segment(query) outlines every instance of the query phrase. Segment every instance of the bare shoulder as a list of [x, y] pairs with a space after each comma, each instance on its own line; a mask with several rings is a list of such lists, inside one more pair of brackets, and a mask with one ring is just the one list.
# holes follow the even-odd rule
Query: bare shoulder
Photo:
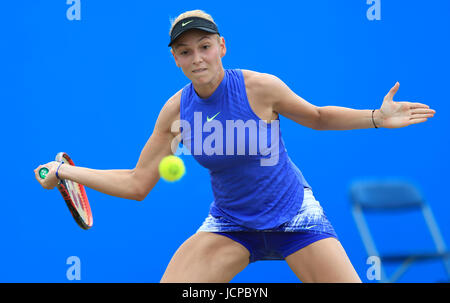
[[286, 87], [282, 81], [277, 77], [267, 73], [263, 73], [247, 70], [242, 70], [248, 99], [251, 107], [256, 114], [263, 120], [270, 121], [278, 119], [278, 112], [275, 110], [276, 104], [283, 95], [283, 90], [286, 91]]
[[180, 105], [182, 89], [181, 89], [168, 99], [164, 105], [161, 111], [161, 113], [163, 113], [170, 116], [179, 115], [180, 109]]
[[177, 135], [178, 131], [172, 131], [171, 129], [173, 122], [180, 120], [180, 104], [182, 89], [181, 89], [167, 100], [160, 112], [155, 126], [155, 131], [158, 131], [168, 133], [172, 132]]
[[242, 70], [246, 86], [246, 88], [255, 89], [263, 89], [267, 87], [269, 84], [269, 86], [278, 85], [283, 82], [279, 79], [279, 78], [271, 74], [258, 72], [249, 70]]
[[261, 107], [269, 108], [275, 113], [280, 114], [302, 125], [315, 129], [319, 129], [320, 115], [319, 109], [299, 96], [294, 92], [281, 80], [277, 77], [273, 75], [263, 73], [259, 73], [251, 71], [243, 71], [247, 93], [255, 106], [261, 105]]
[[242, 70], [244, 78], [247, 94], [257, 97], [259, 100], [271, 103], [273, 103], [280, 89], [286, 86], [279, 78], [271, 74], [258, 72], [249, 70]]
[[277, 79], [277, 77], [271, 74], [258, 72], [256, 71], [242, 69], [242, 72], [245, 78], [251, 80], [257, 81], [272, 80]]

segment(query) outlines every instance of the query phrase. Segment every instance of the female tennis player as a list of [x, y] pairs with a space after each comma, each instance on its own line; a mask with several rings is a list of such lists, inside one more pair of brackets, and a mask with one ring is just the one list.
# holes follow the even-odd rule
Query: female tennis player
[[[399, 88], [399, 82], [385, 96], [380, 108], [375, 110], [358, 110], [334, 106], [316, 107], [298, 96], [276, 76], [253, 71], [224, 69], [222, 62], [227, 50], [225, 42], [211, 16], [200, 10], [184, 12], [174, 20], [170, 33], [170, 48], [176, 64], [191, 82], [169, 99], [160, 112], [152, 134], [142, 151], [135, 168], [127, 170], [98, 170], [67, 165], [60, 165], [59, 175], [109, 195], [142, 201], [159, 180], [158, 165], [162, 158], [174, 153], [173, 144], [180, 142], [191, 150], [194, 141], [194, 158], [210, 171], [214, 199], [209, 214], [196, 233], [184, 242], [175, 253], [166, 269], [160, 282], [228, 282], [251, 262], [262, 260], [285, 260], [302, 282], [361, 282], [338, 239], [320, 204], [314, 197], [311, 187], [288, 155], [279, 128], [279, 114], [304, 126], [317, 130], [343, 130], [373, 128], [398, 128], [424, 122], [436, 113], [425, 104], [406, 102], [394, 102], [393, 98]], [[229, 121], [246, 121], [246, 126], [259, 125], [258, 131], [267, 130], [267, 134], [259, 132], [259, 139], [268, 137], [269, 144], [252, 154], [233, 153], [234, 147], [250, 149], [254, 143], [249, 136], [238, 139], [229, 128]], [[55, 187], [57, 180], [55, 174], [57, 163], [49, 162], [36, 168], [36, 179], [47, 189]], [[215, 152], [195, 151], [196, 147], [207, 146], [208, 133], [215, 129]], [[198, 137], [198, 131], [188, 132], [186, 125], [194, 126], [199, 123], [205, 135]], [[43, 165], [50, 169], [46, 179], [39, 179], [37, 172]]]

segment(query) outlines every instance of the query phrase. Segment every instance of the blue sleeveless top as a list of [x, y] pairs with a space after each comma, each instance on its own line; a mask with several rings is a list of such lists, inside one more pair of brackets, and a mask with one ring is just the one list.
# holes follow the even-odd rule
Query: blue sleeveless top
[[309, 187], [301, 172], [290, 159], [285, 148], [279, 125], [279, 119], [273, 121], [269, 124], [262, 120], [253, 112], [248, 101], [242, 70], [225, 70], [225, 75], [219, 86], [208, 99], [199, 98], [191, 82], [183, 88], [180, 104], [181, 132], [181, 142], [186, 150], [195, 158], [198, 163], [209, 170], [214, 198], [209, 212], [216, 217], [222, 216], [234, 223], [249, 228], [259, 230], [275, 228], [291, 219], [301, 207], [304, 187]]

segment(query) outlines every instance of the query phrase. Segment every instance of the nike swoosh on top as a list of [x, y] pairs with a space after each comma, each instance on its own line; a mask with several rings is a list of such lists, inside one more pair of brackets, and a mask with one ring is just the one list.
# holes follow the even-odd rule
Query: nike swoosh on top
[[209, 122], [213, 120], [219, 113], [220, 115], [220, 112], [218, 112], [218, 113], [211, 118], [210, 119], [207, 115], [207, 122]]
[[192, 22], [194, 21], [192, 20], [189, 21], [184, 23], [182, 23], [182, 27], [183, 27]]

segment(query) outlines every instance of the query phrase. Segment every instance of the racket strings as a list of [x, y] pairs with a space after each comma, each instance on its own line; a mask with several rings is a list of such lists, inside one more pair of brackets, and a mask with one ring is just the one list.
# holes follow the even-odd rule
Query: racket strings
[[[89, 204], [85, 190], [83, 186], [77, 183], [70, 180], [62, 180], [61, 182], [63, 186], [65, 194], [69, 200], [68, 202], [72, 205], [76, 212], [79, 218], [88, 226], [92, 226], [92, 222], [93, 220]], [[63, 154], [59, 160], [66, 164], [75, 166], [73, 162], [68, 156], [69, 155]]]

